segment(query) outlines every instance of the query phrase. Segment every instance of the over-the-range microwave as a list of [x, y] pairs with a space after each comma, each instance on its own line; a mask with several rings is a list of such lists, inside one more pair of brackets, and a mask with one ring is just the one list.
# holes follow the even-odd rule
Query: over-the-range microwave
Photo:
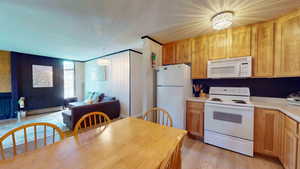
[[208, 61], [208, 65], [207, 70], [208, 78], [242, 78], [251, 77], [252, 71], [252, 57], [250, 56], [244, 56], [246, 57], [232, 58], [224, 59]]

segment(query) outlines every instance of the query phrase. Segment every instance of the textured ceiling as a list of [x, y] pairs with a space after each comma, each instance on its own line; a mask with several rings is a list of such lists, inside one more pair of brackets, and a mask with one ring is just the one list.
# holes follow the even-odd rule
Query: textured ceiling
[[150, 0], [40, 0], [0, 0], [0, 49], [62, 58], [81, 60], [86, 60], [110, 53], [130, 48], [135, 49], [141, 49], [142, 45], [141, 36], [149, 35], [163, 43], [211, 32], [211, 27], [210, 18], [215, 14], [224, 10], [231, 10], [235, 12], [234, 22], [233, 26], [244, 25], [274, 18], [284, 13], [300, 7], [300, 0]]

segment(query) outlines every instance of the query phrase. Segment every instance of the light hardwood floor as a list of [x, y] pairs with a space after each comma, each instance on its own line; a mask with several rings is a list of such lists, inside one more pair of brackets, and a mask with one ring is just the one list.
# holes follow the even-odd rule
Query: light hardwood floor
[[182, 160], [182, 169], [283, 169], [279, 161], [259, 156], [256, 156], [253, 158], [219, 148], [205, 144], [197, 140], [189, 139], [191, 138], [186, 137], [184, 141], [183, 147]]

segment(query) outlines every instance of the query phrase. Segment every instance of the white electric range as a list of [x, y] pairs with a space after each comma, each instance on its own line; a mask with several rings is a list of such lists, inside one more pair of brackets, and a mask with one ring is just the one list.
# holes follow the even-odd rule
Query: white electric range
[[239, 87], [211, 87], [209, 93], [210, 94], [209, 98], [205, 103], [205, 119], [204, 124], [205, 128], [204, 135], [204, 142], [210, 144], [243, 154], [250, 156], [253, 156], [253, 151], [254, 111], [254, 107], [250, 100], [250, 92], [249, 88]]

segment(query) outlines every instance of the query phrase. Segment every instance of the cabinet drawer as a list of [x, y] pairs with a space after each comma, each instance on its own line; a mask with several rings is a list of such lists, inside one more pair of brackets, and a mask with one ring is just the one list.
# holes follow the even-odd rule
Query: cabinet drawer
[[201, 109], [192, 109], [188, 108], [187, 113], [196, 114], [200, 114], [204, 111]]
[[298, 125], [297, 122], [290, 118], [286, 116], [285, 117], [285, 123], [284, 125], [286, 130], [292, 133], [297, 134], [298, 130], [297, 132]]
[[187, 108], [190, 110], [194, 109], [197, 110], [203, 110], [204, 108], [204, 103], [199, 102], [195, 102], [189, 101], [187, 103]]

